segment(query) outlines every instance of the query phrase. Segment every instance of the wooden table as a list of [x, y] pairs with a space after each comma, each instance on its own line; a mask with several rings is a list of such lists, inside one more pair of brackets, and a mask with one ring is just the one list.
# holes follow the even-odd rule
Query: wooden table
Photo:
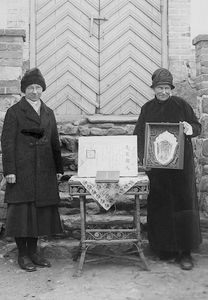
[[[135, 246], [137, 251], [144, 266], [144, 270], [149, 270], [149, 268], [143, 252], [142, 246], [142, 242], [140, 230], [140, 199], [149, 193], [149, 181], [147, 175], [144, 181], [144, 174], [141, 181], [138, 173], [138, 180], [133, 187], [128, 190], [124, 195], [134, 195], [135, 203], [135, 212], [133, 220], [133, 228], [129, 229], [101, 229], [97, 228], [95, 229], [91, 229], [87, 228], [86, 217], [86, 196], [91, 195], [79, 181], [69, 180], [69, 192], [72, 197], [79, 197], [80, 205], [81, 227], [81, 235], [80, 248], [77, 254], [74, 258], [75, 260], [79, 259], [78, 267], [74, 275], [76, 277], [81, 275], [84, 263], [89, 262], [95, 261], [98, 259], [85, 260], [87, 251], [90, 246], [98, 245], [121, 244], [131, 243]], [[128, 255], [122, 255], [122, 258], [135, 261], [135, 259], [137, 262], [139, 258]], [[114, 258], [119, 256], [114, 255]], [[110, 255], [112, 259], [113, 255]]]

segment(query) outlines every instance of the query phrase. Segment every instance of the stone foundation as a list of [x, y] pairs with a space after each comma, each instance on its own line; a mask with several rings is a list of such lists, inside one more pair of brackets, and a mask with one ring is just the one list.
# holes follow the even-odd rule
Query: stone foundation
[[92, 116], [88, 116], [81, 118], [78, 120], [73, 120], [68, 117], [67, 121], [64, 121], [63, 118], [57, 118], [57, 123], [59, 132], [62, 151], [62, 155], [64, 164], [64, 170], [70, 174], [77, 171], [78, 157], [78, 138], [81, 136], [92, 136], [127, 135], [132, 135], [138, 116], [112, 116], [94, 115]]
[[202, 125], [202, 131], [200, 136], [196, 139], [195, 148], [196, 159], [197, 167], [197, 178], [198, 190], [199, 202], [200, 210], [205, 217], [208, 217], [208, 35], [199, 35], [192, 41], [196, 48], [196, 77], [195, 81], [198, 92], [197, 111], [198, 116]]

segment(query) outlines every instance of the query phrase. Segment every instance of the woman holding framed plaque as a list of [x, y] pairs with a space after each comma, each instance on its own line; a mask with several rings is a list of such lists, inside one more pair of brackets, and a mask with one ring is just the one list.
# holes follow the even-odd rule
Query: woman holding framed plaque
[[[154, 143], [152, 154], [152, 162], [157, 158], [156, 151], [161, 159], [161, 165], [157, 162], [156, 167], [151, 165], [147, 172], [150, 180], [150, 191], [147, 203], [147, 219], [148, 237], [150, 246], [158, 255], [162, 259], [171, 259], [176, 258], [179, 262], [182, 269], [189, 270], [193, 268], [193, 263], [191, 251], [199, 246], [201, 241], [200, 223], [196, 190], [195, 175], [195, 170], [191, 138], [200, 134], [201, 130], [201, 125], [198, 121], [191, 106], [183, 99], [176, 96], [172, 96], [171, 92], [174, 88], [172, 75], [167, 69], [161, 68], [155, 71], [152, 76], [152, 83], [151, 87], [154, 91], [156, 97], [143, 105], [141, 112], [134, 130], [134, 134], [138, 136], [138, 154], [140, 163], [143, 163], [144, 158], [150, 146], [147, 142], [147, 138]], [[184, 140], [183, 168], [177, 168], [172, 162], [178, 160], [177, 151], [170, 151], [173, 143], [178, 150], [177, 139], [169, 128], [170, 124], [178, 124], [181, 129], [181, 123], [182, 125]], [[161, 134], [157, 134], [157, 125], [153, 130], [152, 136], [145, 134], [145, 129], [148, 123], [158, 125]], [[168, 153], [172, 153], [173, 157], [169, 160], [167, 159]], [[164, 128], [164, 132], [161, 132], [161, 128]], [[170, 141], [174, 140], [174, 143]]]

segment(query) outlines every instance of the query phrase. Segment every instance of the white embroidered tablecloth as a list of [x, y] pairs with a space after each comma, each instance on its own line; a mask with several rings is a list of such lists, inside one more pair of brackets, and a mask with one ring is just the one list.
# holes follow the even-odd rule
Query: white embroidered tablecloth
[[84, 177], [72, 176], [69, 181], [77, 181], [81, 183], [96, 201], [106, 210], [110, 209], [111, 206], [118, 200], [120, 196], [124, 194], [138, 182], [147, 182], [147, 175], [144, 174], [146, 173], [143, 173], [139, 175], [134, 177], [120, 177], [118, 183], [96, 183], [95, 181], [95, 177]]

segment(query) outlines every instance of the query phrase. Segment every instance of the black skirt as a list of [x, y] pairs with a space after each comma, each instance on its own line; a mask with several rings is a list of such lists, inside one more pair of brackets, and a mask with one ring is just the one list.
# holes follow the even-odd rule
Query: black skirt
[[50, 236], [62, 233], [63, 231], [61, 224], [59, 212], [57, 206], [37, 207], [36, 208], [35, 203], [22, 203], [18, 204], [8, 204], [7, 212], [6, 227], [6, 236], [11, 237], [31, 237]]

